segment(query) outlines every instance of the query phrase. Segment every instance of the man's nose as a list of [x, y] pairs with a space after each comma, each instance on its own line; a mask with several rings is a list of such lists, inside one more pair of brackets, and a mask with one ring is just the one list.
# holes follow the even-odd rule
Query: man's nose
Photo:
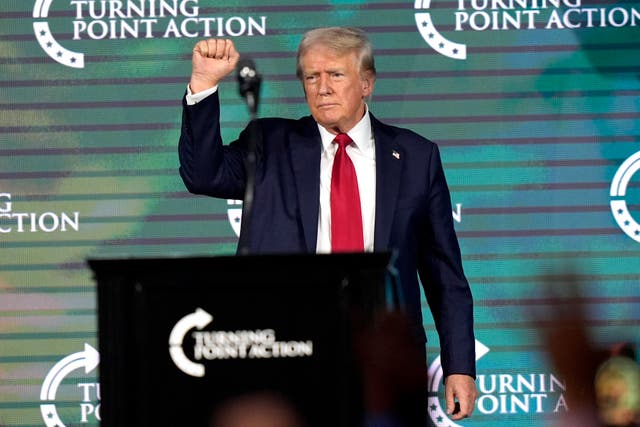
[[319, 80], [319, 87], [318, 87], [320, 95], [326, 95], [332, 93], [331, 84], [329, 77], [329, 76], [324, 75], [320, 75]]

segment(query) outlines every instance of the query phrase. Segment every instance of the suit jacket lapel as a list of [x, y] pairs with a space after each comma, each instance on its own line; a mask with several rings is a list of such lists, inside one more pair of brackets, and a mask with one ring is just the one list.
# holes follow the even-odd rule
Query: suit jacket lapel
[[403, 153], [400, 147], [395, 141], [395, 136], [389, 127], [379, 122], [372, 114], [371, 118], [376, 150], [376, 207], [374, 241], [374, 250], [383, 251], [388, 249], [399, 187], [403, 161]]
[[[319, 204], [319, 192], [320, 160], [322, 144], [316, 123], [311, 119], [301, 121], [298, 131], [292, 133], [290, 139], [290, 149], [292, 165], [300, 210], [300, 214], [307, 251], [311, 253], [316, 251]], [[374, 250], [383, 251], [388, 249], [403, 163], [403, 153], [400, 146], [395, 141], [395, 135], [390, 129], [371, 115], [376, 151], [376, 213], [374, 237]]]
[[316, 122], [309, 118], [305, 118], [301, 121], [297, 132], [292, 133], [290, 139], [290, 150], [300, 214], [307, 251], [312, 253], [316, 251], [319, 205], [320, 179], [320, 164], [322, 145]]

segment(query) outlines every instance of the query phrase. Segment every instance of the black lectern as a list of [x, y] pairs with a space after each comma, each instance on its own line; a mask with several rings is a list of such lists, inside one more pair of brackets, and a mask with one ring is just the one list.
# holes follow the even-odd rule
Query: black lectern
[[207, 427], [213, 412], [234, 397], [256, 392], [274, 393], [291, 404], [309, 426], [352, 426], [360, 424], [362, 414], [359, 373], [354, 360], [352, 339], [386, 303], [393, 289], [389, 271], [390, 254], [336, 254], [332, 255], [281, 255], [148, 259], [88, 260], [98, 285], [98, 308], [102, 427], [139, 426]]

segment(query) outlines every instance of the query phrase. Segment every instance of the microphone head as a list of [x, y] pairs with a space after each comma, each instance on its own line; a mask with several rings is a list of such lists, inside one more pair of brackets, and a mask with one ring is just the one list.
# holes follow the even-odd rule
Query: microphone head
[[250, 59], [242, 59], [238, 62], [237, 69], [237, 78], [239, 85], [239, 91], [241, 96], [244, 97], [250, 92], [255, 96], [257, 96], [261, 81], [261, 77], [256, 68], [254, 61]]

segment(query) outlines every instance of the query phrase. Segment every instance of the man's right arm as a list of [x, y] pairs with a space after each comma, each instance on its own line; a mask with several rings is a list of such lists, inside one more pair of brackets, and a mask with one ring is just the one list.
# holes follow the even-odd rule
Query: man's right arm
[[241, 149], [223, 146], [221, 137], [219, 120], [220, 110], [217, 89], [219, 82], [234, 70], [239, 58], [238, 53], [230, 40], [209, 39], [198, 42], [193, 49], [191, 78], [183, 104], [182, 126], [179, 144], [180, 174], [188, 190], [193, 193], [210, 195], [216, 197], [240, 199], [244, 193], [244, 155]]

